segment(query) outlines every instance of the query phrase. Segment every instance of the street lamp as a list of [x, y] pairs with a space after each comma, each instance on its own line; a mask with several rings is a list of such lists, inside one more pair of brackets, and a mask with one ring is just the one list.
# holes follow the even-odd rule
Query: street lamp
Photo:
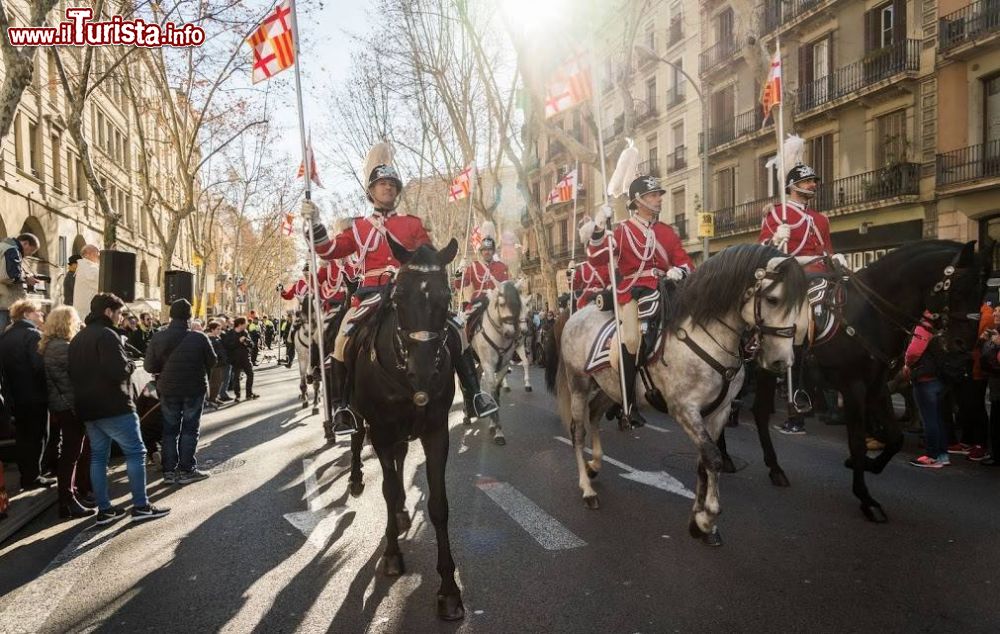
[[[662, 57], [649, 47], [642, 44], [635, 44], [633, 50], [640, 61], [658, 61], [666, 64], [681, 74], [691, 86], [700, 101], [701, 109], [702, 145], [701, 151], [702, 157], [702, 177], [701, 190], [702, 212], [708, 212], [708, 202], [709, 180], [710, 176], [708, 151], [709, 143], [708, 114], [709, 116], [708, 104], [696, 81], [681, 67]], [[709, 257], [709, 236], [703, 236], [703, 261]]]

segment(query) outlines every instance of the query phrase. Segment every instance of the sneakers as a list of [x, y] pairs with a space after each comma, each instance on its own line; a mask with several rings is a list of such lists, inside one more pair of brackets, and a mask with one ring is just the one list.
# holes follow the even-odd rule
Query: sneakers
[[923, 455], [909, 461], [910, 464], [917, 467], [935, 469], [939, 469], [944, 467], [950, 465], [950, 460], [946, 454], [936, 459], [927, 455]]
[[259, 394], [254, 393], [252, 394], [247, 394], [246, 398], [247, 400], [251, 400], [260, 398]]
[[981, 445], [972, 445], [969, 449], [967, 456], [968, 460], [979, 462], [985, 459], [989, 454], [987, 450]]
[[177, 484], [178, 480], [178, 475], [174, 470], [169, 472], [164, 472], [163, 477], [163, 483], [170, 485]]
[[170, 508], [160, 507], [156, 507], [148, 503], [145, 507], [133, 508], [131, 514], [131, 522], [139, 522], [153, 519], [157, 519], [166, 515], [170, 512]]
[[948, 446], [947, 450], [947, 454], [968, 455], [970, 450], [971, 446], [963, 443], [955, 443]]
[[806, 434], [804, 424], [790, 420], [787, 420], [783, 425], [775, 425], [774, 428], [781, 433], [789, 435], [802, 435]]
[[196, 468], [189, 471], [183, 471], [176, 474], [176, 482], [183, 485], [188, 484], [206, 479], [210, 477], [210, 474], [199, 470]]
[[95, 525], [100, 526], [106, 525], [116, 521], [124, 517], [126, 513], [123, 509], [112, 507], [105, 510], [100, 510], [97, 514], [95, 521]]

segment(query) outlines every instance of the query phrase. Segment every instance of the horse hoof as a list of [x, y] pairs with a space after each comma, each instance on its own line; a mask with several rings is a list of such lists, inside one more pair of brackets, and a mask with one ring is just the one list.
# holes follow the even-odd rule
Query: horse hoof
[[532, 386], [525, 386], [525, 391], [528, 392], [532, 392], [533, 390]]
[[790, 487], [790, 482], [784, 472], [780, 470], [775, 471], [771, 471], [769, 475], [772, 485], [779, 487]]
[[599, 471], [594, 469], [589, 465], [585, 466], [586, 473], [589, 479], [595, 479], [599, 475]]
[[385, 575], [390, 577], [401, 576], [405, 571], [405, 566], [401, 553], [397, 553], [394, 555], [390, 555], [386, 554], [382, 556], [383, 572]]
[[732, 460], [729, 456], [724, 456], [722, 460], [721, 468], [721, 472], [726, 473], [736, 473], [737, 471], [736, 467]]
[[506, 440], [504, 436], [502, 435], [496, 435], [494, 438], [494, 443], [499, 446], [503, 446], [506, 444]]
[[862, 512], [869, 521], [876, 523], [884, 523], [888, 522], [888, 518], [881, 506], [876, 503], [876, 504], [869, 505], [862, 503], [861, 508]]
[[446, 621], [455, 621], [463, 619], [465, 615], [464, 607], [460, 595], [445, 595], [439, 594], [437, 597], [437, 617]]
[[364, 491], [365, 485], [363, 481], [359, 479], [350, 481], [349, 486], [349, 492], [351, 496], [356, 498], [360, 496]]
[[707, 535], [698, 525], [696, 521], [692, 515], [689, 521], [689, 533], [692, 538], [700, 539], [704, 539]]
[[591, 496], [584, 496], [584, 501], [586, 508], [592, 510], [596, 510], [600, 508], [599, 499], [596, 494]]
[[410, 517], [408, 512], [404, 510], [396, 513], [397, 527], [397, 536], [403, 534], [410, 529], [411, 525]]
[[717, 528], [714, 528], [712, 532], [704, 535], [701, 539], [704, 544], [711, 547], [717, 547], [723, 544], [720, 533]]

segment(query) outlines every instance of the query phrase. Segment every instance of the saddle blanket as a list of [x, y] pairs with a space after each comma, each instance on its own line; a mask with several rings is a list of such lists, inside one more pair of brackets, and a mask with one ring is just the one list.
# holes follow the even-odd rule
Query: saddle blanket
[[811, 345], [820, 345], [830, 340], [836, 333], [839, 327], [833, 307], [842, 303], [844, 290], [840, 287], [834, 287], [826, 276], [819, 276], [809, 280], [809, 287], [807, 292], [810, 314]]
[[349, 324], [354, 325], [359, 323], [376, 310], [381, 302], [382, 293], [375, 293], [359, 302], [355, 302], [352, 307], [355, 311], [348, 321]]
[[613, 316], [600, 329], [597, 336], [591, 346], [587, 359], [588, 359], [585, 367], [585, 372], [589, 374], [610, 366], [611, 357], [611, 344], [615, 337], [616, 331]]

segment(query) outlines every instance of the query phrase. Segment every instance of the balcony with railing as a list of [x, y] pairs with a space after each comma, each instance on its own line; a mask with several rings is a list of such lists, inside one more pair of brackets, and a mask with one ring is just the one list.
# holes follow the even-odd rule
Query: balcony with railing
[[637, 167], [638, 173], [640, 176], [651, 175], [657, 177], [661, 176], [658, 160], [657, 158], [651, 158], [639, 163]]
[[668, 36], [667, 45], [670, 47], [680, 42], [683, 38], [683, 23], [681, 19], [676, 18], [671, 20], [668, 30]]
[[603, 141], [606, 143], [613, 141], [616, 137], [624, 132], [624, 114], [616, 116], [612, 123], [604, 127], [603, 132]]
[[636, 125], [643, 124], [655, 119], [659, 115], [658, 106], [658, 100], [653, 95], [644, 100], [636, 100], [634, 103]]
[[739, 49], [735, 42], [731, 39], [721, 40], [699, 54], [699, 67], [702, 74], [707, 73], [724, 63], [734, 58]]
[[[831, 213], [847, 213], [857, 208], [904, 196], [914, 196], [919, 195], [920, 165], [915, 163], [902, 163], [835, 180], [830, 183], [820, 183], [812, 206], [817, 210]], [[778, 201], [778, 196], [759, 199], [715, 211], [715, 237], [721, 237], [754, 231], [760, 228], [765, 209]]]
[[672, 173], [687, 168], [687, 151], [685, 145], [678, 145], [668, 156], [667, 173]]
[[980, 0], [939, 19], [939, 49], [942, 54], [946, 55], [956, 52], [960, 48], [972, 48], [962, 46], [970, 43], [974, 46], [987, 40], [993, 41], [1000, 32], [1000, 3], [996, 0]]
[[743, 113], [738, 114], [732, 119], [712, 126], [709, 131], [709, 148], [711, 152], [720, 147], [752, 136], [763, 129], [763, 113], [760, 108], [756, 107]]
[[870, 93], [889, 85], [891, 80], [902, 74], [911, 74], [914, 78], [919, 69], [921, 44], [921, 40], [909, 39], [895, 45], [871, 51], [862, 59], [837, 69], [827, 76], [804, 84], [798, 92], [797, 117], [813, 111], [819, 112], [822, 107], [835, 105], [845, 98], [853, 99], [864, 94]]
[[1000, 140], [993, 140], [986, 143], [974, 145], [957, 150], [936, 155], [936, 182], [938, 187], [953, 187], [963, 185], [978, 185], [982, 180], [1000, 178]]
[[667, 91], [667, 106], [668, 108], [677, 106], [683, 104], [686, 98], [686, 94], [682, 84], [676, 85]]
[[674, 227], [675, 231], [680, 239], [683, 241], [688, 239], [688, 225], [686, 217], [684, 213], [680, 213], [675, 215]]
[[798, 23], [804, 21], [808, 15], [816, 13], [818, 9], [826, 7], [837, 0], [769, 0], [764, 6], [764, 34], [770, 34]]

